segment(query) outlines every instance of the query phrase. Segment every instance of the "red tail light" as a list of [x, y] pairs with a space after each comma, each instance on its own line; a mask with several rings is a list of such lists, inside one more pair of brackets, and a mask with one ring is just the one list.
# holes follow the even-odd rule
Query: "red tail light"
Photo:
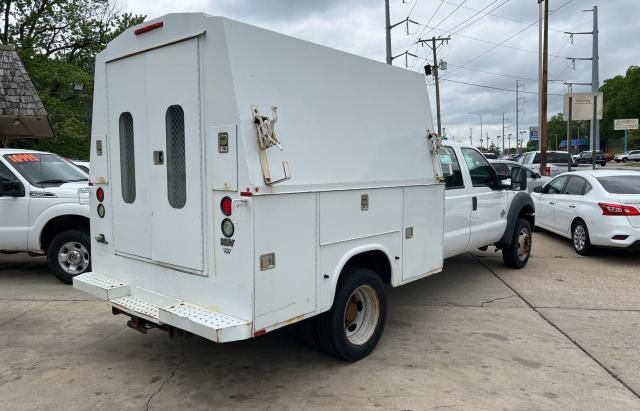
[[96, 197], [99, 202], [103, 202], [104, 200], [104, 191], [102, 187], [99, 187], [96, 191]]
[[229, 197], [224, 197], [221, 201], [220, 205], [222, 213], [226, 216], [230, 216], [232, 213], [232, 199]]
[[597, 203], [603, 211], [603, 215], [612, 216], [636, 216], [640, 215], [640, 211], [635, 207], [626, 205], [606, 203]]
[[546, 176], [551, 176], [551, 168], [552, 167], [548, 166], [546, 168]]

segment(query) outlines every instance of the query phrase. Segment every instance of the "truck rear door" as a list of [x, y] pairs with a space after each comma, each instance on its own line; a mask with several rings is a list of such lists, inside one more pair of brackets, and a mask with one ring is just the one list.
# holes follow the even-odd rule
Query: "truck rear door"
[[113, 191], [114, 245], [116, 252], [152, 260], [156, 262], [198, 271], [203, 271], [203, 241], [202, 154], [200, 90], [200, 74], [198, 54], [198, 37], [107, 62], [107, 75], [111, 168]]

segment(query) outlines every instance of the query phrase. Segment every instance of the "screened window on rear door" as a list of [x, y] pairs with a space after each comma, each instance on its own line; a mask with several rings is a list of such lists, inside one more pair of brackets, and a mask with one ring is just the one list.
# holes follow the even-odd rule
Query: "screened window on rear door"
[[134, 136], [133, 119], [131, 113], [127, 112], [122, 112], [119, 118], [119, 132], [120, 154], [121, 191], [123, 201], [130, 204], [134, 202], [136, 197], [135, 165], [134, 146]]
[[166, 136], [167, 158], [167, 188], [169, 204], [174, 208], [178, 209], [183, 208], [186, 203], [186, 170], [185, 147], [185, 135], [184, 112], [181, 106], [177, 105], [172, 105], [167, 109], [166, 116]]

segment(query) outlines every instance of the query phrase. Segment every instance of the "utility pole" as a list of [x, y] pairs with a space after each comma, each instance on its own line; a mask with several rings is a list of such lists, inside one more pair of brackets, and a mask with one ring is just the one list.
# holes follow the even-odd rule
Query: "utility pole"
[[470, 128], [470, 137], [469, 135], [470, 140], [470, 144], [473, 145], [472, 130], [472, 128]]
[[[592, 93], [599, 93], [599, 63], [598, 40], [598, 8], [594, 5], [592, 10], [593, 14], [593, 31], [592, 54]], [[592, 124], [592, 132], [594, 143], [594, 150], [600, 150], [600, 132], [599, 121], [597, 118], [597, 114], [594, 109], [594, 114]], [[595, 155], [593, 155], [594, 159]]]
[[544, 1], [544, 9], [543, 40], [542, 67], [542, 86], [540, 114], [540, 127], [539, 131], [540, 135], [540, 174], [546, 177], [547, 173], [546, 167], [547, 141], [547, 91], [548, 69], [548, 28], [549, 0], [542, 0], [538, 0], [539, 4]]
[[[437, 58], [437, 47], [449, 41], [451, 37], [444, 37], [446, 38], [438, 37], [439, 38], [433, 37], [430, 39], [420, 39], [415, 43], [426, 44], [430, 47], [433, 53], [433, 61], [434, 63], [432, 68], [435, 82], [436, 98], [437, 122], [438, 131], [438, 135], [441, 135], [441, 113], [440, 104], [439, 81], [439, 66]], [[425, 74], [429, 75], [428, 70], [428, 64], [425, 68]], [[439, 42], [439, 44], [435, 43]]]
[[[593, 35], [592, 46], [592, 58], [566, 58], [572, 62], [575, 69], [575, 60], [592, 60], [592, 79], [591, 83], [573, 83], [571, 84], [591, 85], [593, 93], [599, 93], [599, 62], [598, 39], [598, 9], [595, 5], [593, 9], [583, 10], [585, 12], [593, 12], [593, 28], [591, 32], [564, 32], [570, 35], [573, 42], [573, 35]], [[591, 120], [590, 139], [591, 150], [598, 150], [600, 147], [600, 132], [599, 121], [595, 115]]]
[[400, 54], [396, 56], [392, 56], [391, 39], [391, 30], [401, 24], [406, 23], [407, 25], [407, 34], [409, 34], [409, 23], [420, 24], [416, 21], [412, 20], [408, 17], [392, 25], [391, 26], [390, 19], [390, 13], [389, 0], [385, 0], [385, 20], [386, 42], [386, 64], [391, 65], [394, 59], [403, 55], [405, 56], [405, 66], [407, 66], [407, 55], [417, 58], [417, 56], [407, 52]]
[[502, 115], [502, 150], [504, 154], [505, 148], [505, 112], [503, 112]]
[[[517, 140], [520, 132], [519, 129], [519, 109], [520, 99], [522, 99], [526, 104], [526, 101], [524, 97], [519, 97], [519, 91], [520, 87], [522, 87], [524, 92], [524, 85], [520, 85], [520, 80], [516, 80], [516, 140]], [[516, 151], [519, 155], [518, 147], [518, 144], [516, 144]]]
[[385, 9], [386, 27], [385, 25], [386, 33], [386, 64], [390, 65], [392, 64], [391, 47], [391, 32], [390, 15], [389, 0], [385, 0]]

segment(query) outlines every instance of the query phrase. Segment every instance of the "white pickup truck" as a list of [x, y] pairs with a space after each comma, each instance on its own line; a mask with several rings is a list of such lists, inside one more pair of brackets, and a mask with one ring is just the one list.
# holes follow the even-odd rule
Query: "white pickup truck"
[[[252, 338], [296, 322], [309, 340], [318, 342], [325, 351], [351, 362], [362, 358], [374, 349], [384, 329], [387, 308], [384, 284], [397, 287], [440, 272], [447, 257], [495, 244], [510, 267], [523, 267], [529, 257], [534, 208], [528, 194], [504, 187], [485, 158], [475, 148], [444, 143], [434, 134], [428, 97], [423, 75], [222, 18], [199, 14], [170, 14], [121, 33], [96, 59], [91, 156], [91, 229], [92, 271], [73, 278], [75, 287], [109, 302], [114, 313], [129, 316], [128, 326], [142, 332], [155, 327], [172, 333], [186, 331], [220, 343]], [[524, 190], [527, 182], [515, 174], [510, 181]]]
[[86, 173], [68, 161], [54, 154], [36, 151], [12, 149], [0, 149], [0, 253], [28, 252], [34, 254], [47, 254], [49, 266], [57, 278], [66, 283], [71, 283], [73, 277], [90, 269], [89, 212], [89, 202], [88, 177]]

